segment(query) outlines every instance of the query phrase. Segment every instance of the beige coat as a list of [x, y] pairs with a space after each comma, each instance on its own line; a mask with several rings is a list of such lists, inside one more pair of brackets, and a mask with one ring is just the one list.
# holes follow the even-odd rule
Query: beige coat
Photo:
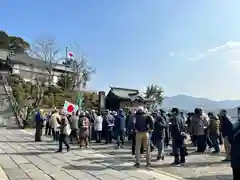
[[60, 115], [58, 113], [54, 113], [53, 115], [52, 113], [50, 120], [50, 124], [51, 128], [55, 130], [56, 131], [60, 125], [59, 126], [58, 119], [60, 120]]

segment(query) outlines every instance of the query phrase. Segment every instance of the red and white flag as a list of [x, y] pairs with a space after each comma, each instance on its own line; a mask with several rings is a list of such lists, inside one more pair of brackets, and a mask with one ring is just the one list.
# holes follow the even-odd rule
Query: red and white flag
[[72, 114], [73, 112], [77, 112], [79, 108], [78, 109], [78, 105], [77, 105], [65, 100], [65, 101], [62, 111], [66, 114]]
[[72, 52], [68, 52], [68, 58], [74, 58], [74, 54]]

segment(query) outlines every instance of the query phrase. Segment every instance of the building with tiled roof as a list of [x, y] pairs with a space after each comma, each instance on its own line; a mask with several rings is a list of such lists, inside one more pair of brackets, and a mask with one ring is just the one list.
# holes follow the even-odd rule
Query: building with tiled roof
[[140, 90], [124, 88], [116, 87], [110, 87], [110, 90], [106, 96], [106, 108], [112, 110], [117, 110], [120, 108], [134, 109], [139, 106], [144, 106], [147, 108], [149, 107], [152, 102], [152, 100], [145, 98], [144, 94], [139, 91]]
[[[11, 56], [7, 50], [0, 49], [0, 59], [3, 61], [7, 61], [7, 58], [10, 62], [11, 60], [12, 68], [12, 74], [18, 74], [26, 81], [34, 82], [36, 78], [46, 79], [44, 81], [48, 82], [49, 73], [48, 69], [49, 67], [49, 63], [47, 62], [30, 56], [26, 53], [21, 53], [11, 54]], [[61, 75], [62, 74], [67, 72], [71, 74], [72, 70], [61, 64], [52, 63], [52, 69], [53, 73], [52, 74], [53, 84], [57, 84], [58, 79]]]

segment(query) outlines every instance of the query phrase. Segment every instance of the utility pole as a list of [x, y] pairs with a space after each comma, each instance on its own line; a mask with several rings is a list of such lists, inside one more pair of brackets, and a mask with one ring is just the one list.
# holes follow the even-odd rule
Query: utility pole
[[66, 75], [67, 77], [67, 70], [68, 56], [68, 47], [66, 47], [66, 51], [65, 54], [66, 52], [65, 61], [65, 71], [64, 75], [65, 73], [64, 78], [64, 90], [66, 90], [66, 85], [67, 79]]

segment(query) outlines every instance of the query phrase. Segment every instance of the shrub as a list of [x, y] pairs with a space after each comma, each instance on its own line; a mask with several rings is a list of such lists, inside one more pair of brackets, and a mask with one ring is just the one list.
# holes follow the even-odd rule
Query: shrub
[[52, 93], [53, 94], [60, 93], [63, 91], [61, 89], [54, 86], [51, 86], [47, 88], [49, 89], [45, 91], [44, 94], [47, 94]]

